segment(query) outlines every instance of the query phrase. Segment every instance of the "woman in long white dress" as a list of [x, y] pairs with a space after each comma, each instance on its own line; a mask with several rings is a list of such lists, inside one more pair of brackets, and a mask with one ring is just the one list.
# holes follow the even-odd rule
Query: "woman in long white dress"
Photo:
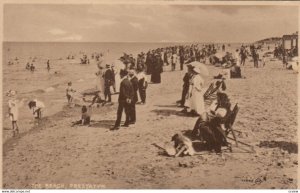
[[96, 85], [97, 90], [100, 91], [101, 98], [104, 97], [104, 88], [105, 90], [104, 82], [105, 84], [104, 75], [105, 71], [103, 67], [100, 63], [97, 64], [98, 68], [98, 72], [96, 74], [97, 78]]
[[191, 81], [190, 90], [190, 111], [195, 113], [196, 114], [200, 115], [205, 112], [205, 106], [203, 94], [203, 89], [204, 81], [200, 75], [200, 69], [195, 67], [193, 70], [194, 74], [195, 74], [192, 79]]
[[121, 69], [125, 69], [125, 64], [121, 61], [119, 60], [115, 60], [113, 63], [114, 67], [115, 81], [115, 92], [118, 93], [120, 92], [120, 85], [121, 81], [120, 72]]

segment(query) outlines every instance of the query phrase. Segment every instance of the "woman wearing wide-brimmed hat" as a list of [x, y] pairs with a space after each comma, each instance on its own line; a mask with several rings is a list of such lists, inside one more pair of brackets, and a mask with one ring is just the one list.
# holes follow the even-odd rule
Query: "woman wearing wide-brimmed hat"
[[204, 81], [200, 75], [200, 69], [196, 67], [194, 67], [193, 70], [194, 75], [191, 80], [190, 85], [190, 93], [189, 91], [190, 99], [190, 112], [195, 114], [196, 115], [200, 115], [204, 112], [205, 112], [204, 100], [203, 93], [203, 89]]

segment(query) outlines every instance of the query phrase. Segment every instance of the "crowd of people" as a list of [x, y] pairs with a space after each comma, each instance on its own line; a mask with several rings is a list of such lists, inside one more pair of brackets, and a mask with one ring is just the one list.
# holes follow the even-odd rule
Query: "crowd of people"
[[[112, 94], [119, 94], [118, 99], [118, 106], [116, 120], [111, 130], [117, 130], [120, 128], [123, 111], [125, 112], [125, 121], [122, 127], [129, 127], [137, 122], [136, 104], [145, 104], [148, 84], [147, 75], [151, 76], [150, 82], [158, 84], [161, 83], [161, 74], [166, 66], [170, 66], [170, 71], [179, 70], [183, 70], [184, 64], [188, 68], [183, 78], [183, 84], [181, 98], [177, 103], [188, 116], [194, 116], [198, 117], [193, 130], [193, 135], [205, 142], [208, 150], [212, 150], [218, 153], [221, 152], [221, 146], [230, 144], [226, 140], [224, 133], [226, 129], [226, 121], [231, 111], [231, 106], [229, 98], [226, 91], [225, 77], [220, 74], [214, 78], [219, 79], [206, 90], [204, 90], [204, 82], [205, 76], [199, 66], [195, 65], [197, 62], [203, 65], [210, 64], [215, 66], [229, 69], [229, 78], [241, 78], [241, 66], [244, 66], [247, 58], [251, 56], [253, 59], [254, 67], [258, 68], [259, 54], [259, 48], [253, 45], [247, 46], [243, 45], [233, 53], [226, 52], [226, 46], [210, 44], [206, 45], [192, 44], [190, 45], [184, 45], [172, 46], [150, 50], [146, 53], [142, 52], [135, 58], [133, 55], [124, 53], [119, 59], [113, 62], [108, 62], [103, 59], [103, 54], [92, 53], [91, 58], [96, 61], [98, 70], [95, 74], [97, 79], [97, 90], [94, 94], [93, 99], [91, 104], [82, 106], [82, 115], [80, 120], [73, 123], [73, 125], [89, 125], [91, 118], [89, 108], [96, 104], [101, 104], [112, 103]], [[18, 109], [21, 104], [16, 98], [16, 91], [9, 91], [8, 95], [10, 98], [8, 103], [9, 109], [9, 116], [12, 122], [13, 135], [19, 132], [17, 121], [18, 119]], [[28, 106], [33, 112], [36, 119], [41, 119], [43, 110], [46, 106], [40, 101], [35, 99], [29, 101]], [[72, 82], [69, 82], [66, 89], [66, 96], [69, 107], [74, 107], [74, 95], [77, 91], [72, 86]], [[281, 49], [276, 47], [274, 53], [275, 57], [284, 56], [284, 52], [280, 51]], [[34, 65], [27, 63], [26, 69], [34, 71]], [[221, 57], [216, 56], [218, 52], [226, 53]], [[83, 55], [85, 62], [89, 60], [88, 55]], [[47, 69], [50, 70], [50, 62], [48, 59], [47, 64]], [[178, 141], [179, 134], [175, 137]]]

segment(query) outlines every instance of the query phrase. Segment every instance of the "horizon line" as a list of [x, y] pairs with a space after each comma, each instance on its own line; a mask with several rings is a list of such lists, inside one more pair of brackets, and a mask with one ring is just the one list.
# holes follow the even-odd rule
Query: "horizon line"
[[144, 42], [140, 41], [103, 41], [1, 41], [4, 43], [180, 43], [188, 43], [192, 44], [196, 43], [205, 44], [217, 44], [221, 43], [232, 44], [238, 44], [243, 43], [247, 44], [250, 43], [254, 43], [261, 40], [256, 40], [258, 41], [248, 42], [250, 41], [244, 42], [226, 42], [222, 41], [218, 42], [209, 42], [191, 41], [155, 41], [151, 42], [147, 41]]

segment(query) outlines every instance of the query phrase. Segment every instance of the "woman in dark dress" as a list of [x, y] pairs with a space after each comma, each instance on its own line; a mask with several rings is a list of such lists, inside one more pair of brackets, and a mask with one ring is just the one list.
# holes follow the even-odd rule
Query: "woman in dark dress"
[[157, 54], [154, 59], [155, 59], [153, 64], [153, 67], [151, 77], [151, 82], [154, 83], [161, 83], [161, 74], [163, 70], [162, 71], [163, 65], [163, 61], [160, 55], [158, 54]]

